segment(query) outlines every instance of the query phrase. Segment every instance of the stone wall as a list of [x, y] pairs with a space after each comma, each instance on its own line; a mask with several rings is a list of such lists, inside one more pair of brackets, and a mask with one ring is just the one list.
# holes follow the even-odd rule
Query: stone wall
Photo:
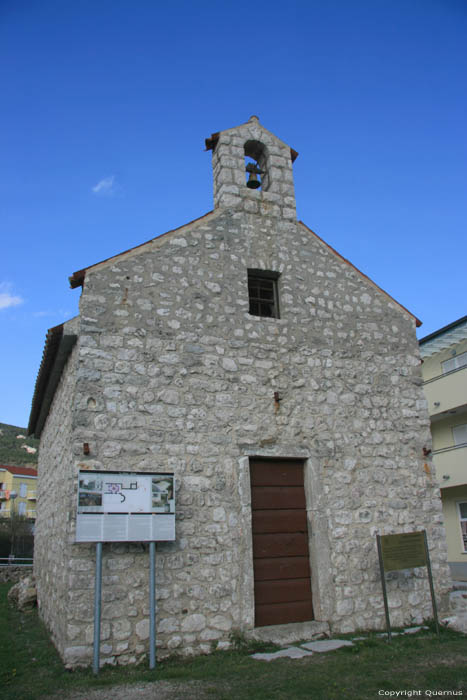
[[17, 583], [21, 579], [31, 575], [31, 568], [27, 566], [21, 566], [9, 565], [0, 567], [0, 583]]
[[[426, 473], [421, 450], [431, 442], [412, 319], [298, 223], [289, 226], [286, 234], [278, 234], [275, 220], [226, 211], [168, 238], [159, 248], [89, 271], [81, 301], [81, 333], [73, 431], [74, 463], [69, 472], [67, 489], [75, 491], [77, 470], [83, 466], [107, 470], [174, 471], [177, 479], [177, 542], [158, 545], [157, 568], [158, 641], [162, 651], [208, 651], [213, 640], [226, 646], [230, 630], [254, 626], [248, 467], [240, 461], [250, 454], [307, 458], [306, 483], [311, 531], [311, 554], [316, 618], [327, 620], [336, 631], [384, 626], [383, 611], [374, 534], [426, 528], [432, 548], [433, 568], [439, 584], [444, 583], [444, 541], [439, 497], [434, 475]], [[141, 545], [104, 546], [103, 656], [129, 663], [148, 651], [148, 554]], [[69, 545], [68, 659], [90, 658], [92, 635], [93, 546]], [[392, 621], [397, 624], [431, 615], [428, 587], [420, 573], [394, 576], [389, 587]], [[280, 270], [281, 319], [263, 319], [248, 315], [247, 268]], [[280, 411], [274, 408], [273, 391], [281, 392]], [[82, 442], [90, 443], [90, 457], [82, 457]], [[70, 513], [68, 540], [72, 542], [74, 523]]]
[[[73, 582], [70, 576], [70, 550], [72, 543], [68, 534], [70, 520], [74, 517], [76, 506], [72, 499], [72, 491], [70, 481], [72, 470], [70, 439], [72, 424], [76, 366], [78, 354], [76, 346], [66, 364], [56, 391], [51, 409], [41, 436], [41, 448], [39, 454], [37, 488], [37, 515], [35, 524], [34, 573], [36, 582], [38, 605], [41, 616], [51, 632], [53, 640], [61, 654], [67, 637], [68, 591]], [[78, 327], [78, 318], [64, 324], [64, 333], [75, 333]]]

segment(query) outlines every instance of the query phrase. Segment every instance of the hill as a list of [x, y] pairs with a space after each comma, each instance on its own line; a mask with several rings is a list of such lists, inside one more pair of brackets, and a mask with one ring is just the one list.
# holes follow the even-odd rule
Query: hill
[[11, 466], [24, 466], [37, 467], [38, 457], [39, 440], [27, 436], [26, 428], [0, 423], [0, 464]]

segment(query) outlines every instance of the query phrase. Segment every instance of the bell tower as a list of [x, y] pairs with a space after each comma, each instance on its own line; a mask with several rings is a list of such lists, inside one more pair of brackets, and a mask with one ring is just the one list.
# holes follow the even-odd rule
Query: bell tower
[[258, 117], [252, 116], [246, 123], [237, 127], [212, 134], [205, 142], [207, 150], [212, 150], [213, 179], [214, 183], [214, 207], [238, 209], [254, 214], [273, 216], [288, 220], [296, 220], [296, 209], [292, 165], [298, 154], [260, 124]]

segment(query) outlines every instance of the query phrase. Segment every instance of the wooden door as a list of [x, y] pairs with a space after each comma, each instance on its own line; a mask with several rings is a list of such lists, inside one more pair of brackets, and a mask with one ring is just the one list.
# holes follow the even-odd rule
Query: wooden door
[[252, 525], [255, 599], [255, 627], [305, 621], [313, 619], [307, 524], [302, 461], [284, 460], [250, 459], [250, 467], [252, 502]]

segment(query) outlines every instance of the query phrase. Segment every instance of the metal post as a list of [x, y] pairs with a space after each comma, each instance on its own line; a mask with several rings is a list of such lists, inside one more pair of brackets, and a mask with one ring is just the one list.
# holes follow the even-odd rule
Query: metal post
[[96, 542], [96, 563], [95, 584], [94, 607], [94, 639], [93, 643], [94, 647], [93, 664], [93, 671], [96, 676], [99, 672], [100, 660], [100, 643], [101, 609], [102, 572], [102, 542]]
[[377, 535], [377, 544], [379, 560], [380, 572], [382, 584], [386, 621], [388, 637], [388, 642], [391, 643], [391, 632], [389, 612], [386, 584], [384, 566], [381, 546], [380, 535]]
[[432, 603], [434, 620], [435, 620], [436, 631], [439, 638], [440, 633], [439, 629], [437, 609], [432, 573], [428, 546], [426, 530], [424, 530], [424, 540], [426, 556], [426, 562], [428, 574]]
[[150, 645], [149, 654], [149, 668], [153, 670], [156, 666], [156, 636], [155, 613], [155, 541], [150, 541], [149, 546], [150, 559], [149, 584], [150, 608], [150, 637], [149, 641]]

